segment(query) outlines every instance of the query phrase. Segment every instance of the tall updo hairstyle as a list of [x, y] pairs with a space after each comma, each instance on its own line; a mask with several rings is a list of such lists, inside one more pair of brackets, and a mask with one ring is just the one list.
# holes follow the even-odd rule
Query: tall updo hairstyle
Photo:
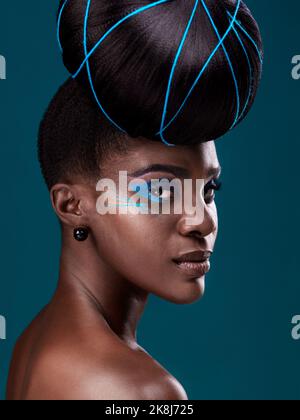
[[258, 26], [250, 11], [241, 0], [90, 0], [62, 0], [58, 11], [58, 40], [62, 50], [64, 63], [69, 72], [92, 94], [99, 109], [116, 128], [132, 137], [141, 137], [161, 141], [169, 145], [189, 144], [217, 139], [231, 129], [245, 117], [253, 104], [262, 72], [262, 42]]

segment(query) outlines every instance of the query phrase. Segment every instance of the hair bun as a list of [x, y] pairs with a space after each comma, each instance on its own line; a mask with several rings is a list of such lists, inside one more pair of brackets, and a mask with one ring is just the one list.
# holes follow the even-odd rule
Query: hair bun
[[[253, 103], [261, 75], [262, 44], [258, 27], [248, 8], [239, 0], [162, 0], [158, 1], [132, 0], [65, 0], [60, 3], [58, 18], [58, 34], [63, 53], [64, 64], [70, 73], [77, 76], [79, 81], [94, 95], [100, 109], [113, 124], [133, 137], [140, 136], [173, 144], [184, 144], [206, 141], [218, 138], [243, 119]], [[219, 46], [209, 63], [208, 59], [219, 42]], [[94, 49], [93, 54], [85, 61], [86, 55]], [[231, 24], [232, 16], [239, 20]], [[105, 34], [103, 41], [95, 48]], [[224, 42], [220, 42], [227, 32]]]

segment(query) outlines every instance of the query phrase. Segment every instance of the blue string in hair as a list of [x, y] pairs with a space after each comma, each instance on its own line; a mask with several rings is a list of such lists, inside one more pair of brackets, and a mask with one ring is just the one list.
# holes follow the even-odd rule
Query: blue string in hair
[[83, 38], [84, 53], [86, 58], [85, 61], [87, 72], [88, 77], [91, 88], [92, 91], [96, 101], [102, 112], [109, 121], [119, 130], [124, 133], [126, 133], [126, 131], [124, 130], [114, 121], [112, 119], [105, 110], [100, 102], [95, 90], [91, 74], [90, 65], [87, 56], [88, 51], [87, 50], [87, 31], [89, 12], [90, 8], [91, 0], [87, 0], [87, 4], [85, 17], [84, 22], [84, 40]]
[[60, 28], [62, 15], [65, 7], [68, 1], [69, 0], [65, 0], [65, 1], [60, 10], [57, 23], [57, 39], [60, 50], [62, 53], [63, 49], [61, 44], [60, 35]]
[[234, 26], [233, 30], [237, 38], [240, 43], [245, 54], [249, 69], [249, 81], [250, 79], [249, 86], [249, 91], [247, 99], [244, 107], [238, 120], [239, 121], [241, 120], [244, 114], [247, 109], [251, 96], [252, 92], [252, 88], [253, 72], [251, 62], [245, 46], [237, 31]]
[[[251, 41], [255, 48], [259, 57], [261, 64], [263, 64], [263, 58], [261, 52], [258, 47], [256, 43], [249, 33], [245, 30], [245, 29], [241, 24], [240, 22], [236, 20], [234, 23], [234, 25], [237, 25], [241, 30], [248, 38]], [[229, 11], [227, 11], [227, 13], [232, 20], [233, 18], [233, 17]]]
[[142, 7], [127, 15], [111, 27], [99, 40], [92, 49], [88, 53], [78, 69], [73, 75], [73, 78], [76, 78], [79, 74], [83, 68], [86, 62], [94, 53], [97, 49], [110, 34], [118, 27], [127, 20], [134, 16], [154, 7], [167, 2], [172, 1], [170, 0], [160, 0], [143, 7]]
[[190, 90], [182, 103], [180, 107], [174, 116], [169, 122], [161, 131], [156, 134], [159, 134], [165, 131], [175, 120], [178, 116], [184, 107], [187, 102], [193, 91], [197, 85], [203, 74], [206, 69], [216, 53], [223, 44], [223, 43], [232, 29], [238, 13], [241, 4], [241, 0], [238, 0], [236, 9], [234, 15], [230, 24], [227, 30], [223, 36], [220, 40], [218, 44], [208, 58], [201, 70]]
[[207, 14], [215, 32], [220, 42], [222, 42], [222, 48], [224, 52], [230, 68], [232, 74], [236, 92], [237, 107], [236, 111], [236, 115], [233, 123], [231, 127], [229, 128], [231, 129], [235, 126], [238, 120], [240, 112], [240, 100], [239, 89], [237, 80], [233, 66], [227, 51], [223, 42], [221, 38], [220, 34], [210, 13], [204, 1], [205, 0], [201, 0], [204, 8]]
[[183, 36], [178, 49], [177, 52], [172, 68], [170, 75], [164, 106], [162, 118], [161, 122], [161, 126], [159, 134], [163, 142], [164, 143], [169, 146], [174, 146], [174, 145], [167, 142], [164, 137], [162, 130], [163, 129], [167, 113], [167, 109], [168, 105], [172, 82], [177, 64], [181, 54], [182, 50], [190, 29], [192, 23], [198, 6], [199, 0], [196, 0], [193, 9]]
[[165, 3], [171, 0], [161, 0], [151, 4], [143, 7], [131, 13], [123, 18], [107, 31], [92, 49], [88, 54], [87, 47], [87, 31], [89, 11], [90, 11], [91, 0], [87, 0], [87, 5], [84, 23], [84, 41], [83, 39], [84, 51], [85, 57], [81, 65], [78, 70], [73, 76], [75, 79], [82, 69], [84, 65], [86, 65], [87, 73], [91, 89], [96, 101], [102, 112], [105, 116], [117, 129], [126, 134], [127, 134], [126, 130], [119, 126], [108, 114], [105, 110], [100, 101], [98, 97], [94, 86], [89, 63], [89, 58], [96, 50], [100, 45], [108, 36], [115, 29], [119, 26], [125, 21], [131, 17], [160, 4]]

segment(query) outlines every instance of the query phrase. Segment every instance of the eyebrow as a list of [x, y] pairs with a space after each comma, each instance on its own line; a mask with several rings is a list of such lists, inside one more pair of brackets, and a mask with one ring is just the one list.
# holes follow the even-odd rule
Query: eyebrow
[[166, 172], [171, 173], [177, 177], [180, 178], [188, 178], [190, 174], [189, 170], [186, 169], [178, 166], [170, 165], [154, 164], [139, 170], [131, 174], [130, 173], [130, 177], [136, 177], [134, 178], [140, 177], [148, 173], [155, 172]]
[[[172, 165], [154, 164], [141, 169], [129, 175], [131, 177], [137, 178], [149, 173], [154, 172], [165, 172], [172, 173], [175, 177], [180, 178], [189, 178], [190, 176], [190, 171], [182, 167]], [[219, 167], [214, 167], [210, 168], [207, 172], [207, 178], [214, 177], [219, 177], [221, 173], [222, 169], [221, 166], [217, 166]]]

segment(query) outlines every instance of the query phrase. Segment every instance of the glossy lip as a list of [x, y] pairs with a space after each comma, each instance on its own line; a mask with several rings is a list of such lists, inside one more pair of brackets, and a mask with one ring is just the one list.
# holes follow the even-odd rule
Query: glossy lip
[[209, 259], [212, 255], [212, 251], [205, 251], [199, 250], [201, 251], [197, 251], [186, 253], [177, 258], [173, 259], [173, 261], [176, 265], [176, 266], [180, 271], [185, 273], [190, 276], [197, 277], [202, 277], [209, 272], [210, 268], [210, 263]]

